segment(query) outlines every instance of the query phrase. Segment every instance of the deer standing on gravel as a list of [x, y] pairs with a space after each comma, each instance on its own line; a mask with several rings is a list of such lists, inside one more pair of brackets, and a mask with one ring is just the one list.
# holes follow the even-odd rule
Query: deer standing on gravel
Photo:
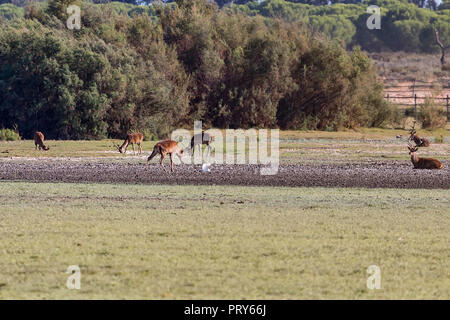
[[40, 132], [35, 132], [34, 139], [35, 146], [35, 150], [37, 150], [39, 147], [39, 150], [44, 149], [42, 150], [48, 151], [50, 148], [46, 146], [45, 147], [44, 140], [44, 135]]
[[409, 153], [411, 156], [411, 161], [414, 165], [414, 169], [442, 169], [445, 167], [444, 166], [439, 160], [430, 158], [419, 158], [416, 153], [418, 149], [418, 146], [412, 146], [408, 144]]
[[183, 150], [179, 147], [177, 142], [173, 140], [165, 140], [159, 142], [155, 145], [152, 153], [148, 158], [148, 162], [152, 160], [157, 154], [161, 154], [160, 164], [164, 171], [167, 172], [167, 171], [164, 166], [163, 161], [167, 154], [170, 156], [171, 168], [171, 172], [173, 172], [174, 171], [173, 166], [173, 161], [172, 154], [176, 154], [180, 159], [180, 161], [183, 154]]
[[211, 144], [213, 140], [213, 136], [203, 131], [202, 132], [201, 134], [197, 134], [192, 137], [190, 145], [191, 150], [191, 154], [194, 155], [195, 147], [196, 145], [200, 145], [200, 150], [201, 152], [201, 147], [202, 145], [206, 145], [208, 149], [208, 153], [212, 152], [211, 151], [211, 147], [210, 144]]
[[126, 153], [128, 145], [130, 144], [132, 145], [133, 153], [135, 154], [134, 144], [137, 144], [138, 146], [139, 155], [141, 155], [142, 151], [142, 147], [141, 145], [145, 136], [141, 133], [130, 133], [132, 134], [128, 134], [122, 146], [117, 145], [116, 147], [117, 147], [120, 153]]

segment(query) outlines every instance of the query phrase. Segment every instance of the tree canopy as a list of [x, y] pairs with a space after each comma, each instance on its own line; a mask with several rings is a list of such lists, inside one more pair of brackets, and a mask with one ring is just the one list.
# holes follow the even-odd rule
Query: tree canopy
[[[202, 0], [177, 0], [174, 5], [137, 7], [126, 3], [96, 4], [82, 2], [82, 29], [70, 31], [66, 26], [68, 0], [51, 0], [48, 5], [34, 4], [25, 8], [24, 17], [0, 21], [0, 126], [7, 128], [18, 126], [22, 137], [31, 137], [35, 130], [44, 130], [49, 138], [74, 139], [94, 139], [108, 137], [121, 137], [128, 132], [136, 130], [163, 138], [176, 127], [191, 127], [194, 120], [203, 120], [207, 126], [227, 128], [274, 127], [286, 129], [310, 129], [333, 130], [363, 126], [383, 126], [395, 116], [393, 110], [383, 98], [382, 85], [369, 58], [357, 47], [348, 52], [341, 42], [327, 39], [320, 31], [328, 32], [327, 26], [317, 21], [317, 31], [312, 30], [303, 22], [245, 14], [237, 10], [223, 10]], [[338, 35], [340, 30], [328, 30]], [[339, 25], [346, 25], [344, 21], [339, 21]]]

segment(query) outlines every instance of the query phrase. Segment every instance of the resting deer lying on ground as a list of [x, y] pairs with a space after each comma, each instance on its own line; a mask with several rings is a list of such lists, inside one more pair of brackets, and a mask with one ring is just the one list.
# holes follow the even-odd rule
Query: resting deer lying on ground
[[173, 140], [165, 140], [159, 142], [155, 145], [152, 153], [148, 158], [148, 162], [152, 160], [157, 154], [161, 154], [160, 164], [164, 171], [167, 172], [167, 171], [164, 166], [163, 161], [167, 154], [169, 154], [170, 158], [171, 166], [171, 171], [172, 173], [174, 171], [173, 166], [173, 161], [172, 154], [175, 153], [180, 159], [180, 161], [183, 154], [183, 150], [179, 147], [177, 142]]
[[42, 150], [48, 151], [50, 148], [44, 145], [44, 135], [40, 132], [35, 132], [34, 138], [35, 148], [37, 150], [39, 146], [39, 150], [44, 149]]
[[138, 144], [139, 155], [142, 153], [142, 149], [141, 145], [145, 136], [141, 133], [130, 133], [132, 134], [128, 134], [123, 144], [119, 148], [119, 145], [116, 146], [118, 149], [120, 153], [126, 153], [128, 145], [130, 144], [132, 145], [133, 153], [135, 154], [134, 144]]
[[429, 147], [430, 143], [428, 139], [424, 138], [421, 138], [414, 134], [411, 136], [411, 140], [413, 140], [417, 146], [418, 147]]
[[213, 136], [203, 131], [202, 132], [201, 134], [197, 134], [192, 137], [190, 145], [191, 150], [191, 154], [194, 155], [195, 147], [196, 145], [200, 145], [200, 151], [202, 145], [207, 145], [208, 151], [209, 152], [211, 152], [211, 147], [210, 145], [213, 140]]
[[411, 156], [411, 160], [414, 166], [414, 169], [440, 169], [444, 168], [444, 166], [439, 160], [430, 158], [419, 158], [416, 153], [418, 149], [418, 146], [414, 146], [408, 145], [409, 152]]
[[415, 124], [416, 124], [416, 120], [414, 120], [413, 123], [412, 127], [410, 130], [410, 136], [408, 141], [414, 141], [417, 147], [429, 147], [430, 143], [428, 139], [424, 138], [420, 138], [420, 137], [416, 135]]

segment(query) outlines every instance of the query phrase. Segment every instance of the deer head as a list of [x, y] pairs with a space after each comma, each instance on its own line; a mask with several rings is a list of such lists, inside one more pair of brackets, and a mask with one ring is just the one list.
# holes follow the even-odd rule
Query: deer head
[[414, 153], [418, 151], [418, 147], [412, 147], [408, 146], [409, 151], [409, 155], [410, 154]]
[[112, 146], [119, 151], [120, 153], [124, 153], [123, 152], [121, 148], [120, 145], [117, 144], [116, 146], [116, 144], [114, 145]]
[[411, 143], [411, 140], [408, 141], [408, 145], [409, 153], [410, 155], [418, 151], [418, 147], [417, 145], [413, 146]]

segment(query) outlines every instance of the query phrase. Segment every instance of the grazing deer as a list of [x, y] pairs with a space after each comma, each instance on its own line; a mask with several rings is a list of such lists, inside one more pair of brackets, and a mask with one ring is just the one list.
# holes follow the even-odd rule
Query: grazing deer
[[191, 150], [191, 154], [194, 155], [195, 147], [196, 145], [200, 145], [200, 151], [202, 145], [207, 145], [208, 151], [208, 153], [211, 152], [211, 147], [210, 145], [213, 140], [213, 136], [203, 131], [202, 132], [201, 134], [197, 134], [192, 137], [190, 145]]
[[42, 150], [48, 151], [50, 148], [44, 145], [44, 135], [40, 132], [35, 132], [34, 139], [35, 146], [35, 150], [37, 150], [39, 146], [39, 150], [44, 149]]
[[117, 147], [120, 153], [126, 153], [128, 145], [130, 144], [132, 145], [133, 153], [135, 154], [134, 144], [138, 144], [139, 155], [141, 155], [142, 151], [142, 147], [141, 145], [145, 136], [141, 133], [130, 133], [132, 134], [128, 134], [122, 146], [117, 145], [116, 147]]
[[444, 166], [439, 160], [430, 158], [419, 158], [416, 153], [418, 149], [418, 146], [414, 146], [408, 145], [409, 153], [411, 156], [411, 160], [414, 166], [414, 169], [440, 169], [444, 168]]
[[157, 154], [161, 154], [160, 164], [164, 171], [167, 172], [167, 171], [164, 166], [163, 161], [167, 154], [169, 154], [170, 158], [171, 166], [171, 171], [172, 173], [174, 171], [173, 166], [173, 161], [172, 154], [175, 153], [180, 159], [180, 161], [183, 154], [183, 150], [179, 147], [177, 142], [173, 140], [165, 140], [159, 142], [155, 145], [152, 153], [148, 158], [148, 162], [152, 160]]

